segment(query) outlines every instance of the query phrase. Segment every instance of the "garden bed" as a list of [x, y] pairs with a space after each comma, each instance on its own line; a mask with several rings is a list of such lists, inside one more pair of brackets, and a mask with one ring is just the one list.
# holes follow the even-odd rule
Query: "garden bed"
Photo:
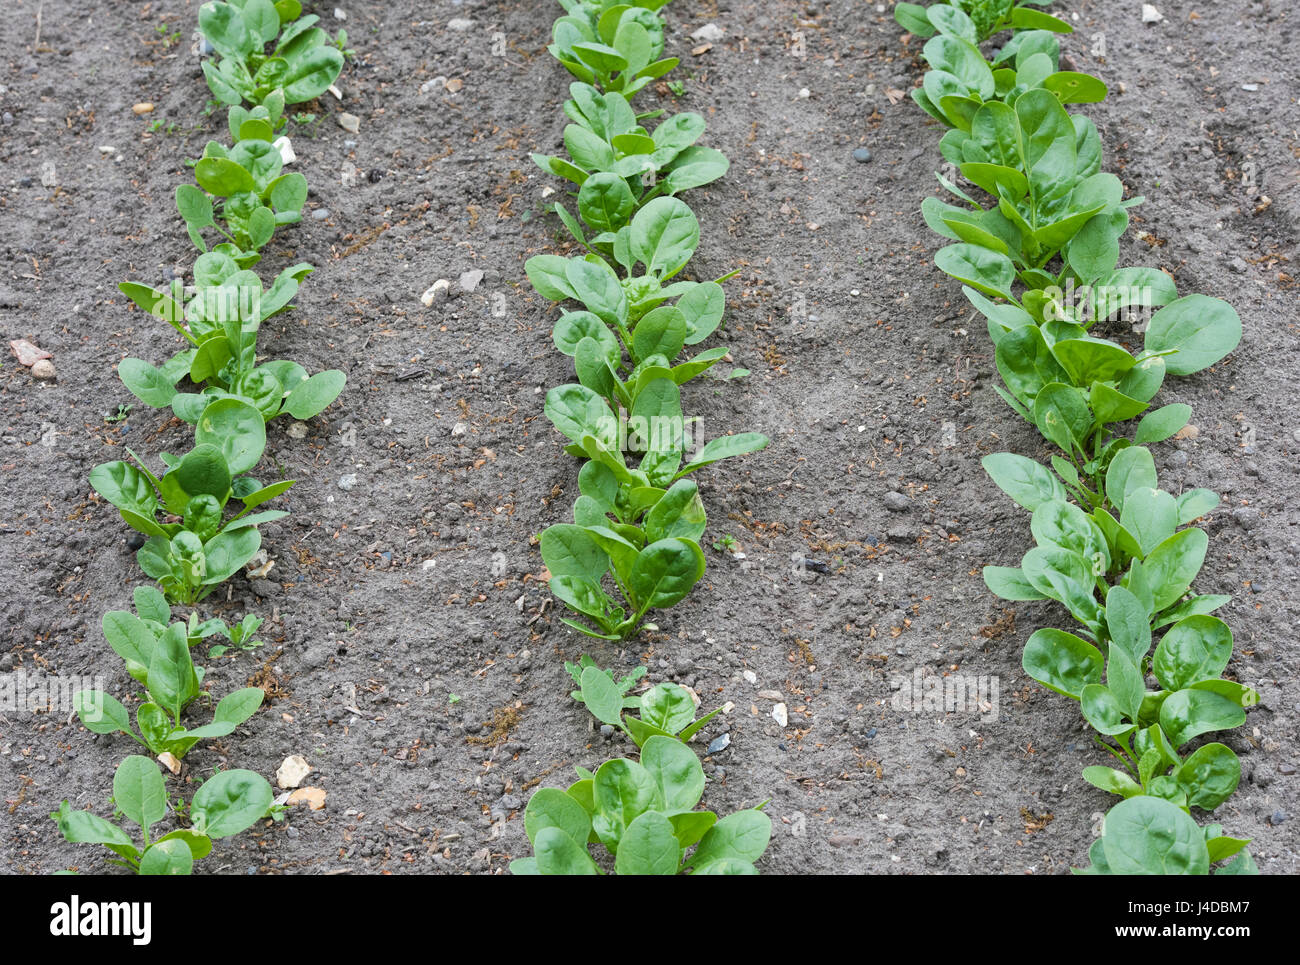
[[[744, 427], [771, 437], [767, 450], [713, 467], [700, 482], [710, 513], [705, 581], [627, 648], [584, 639], [560, 623], [533, 536], [568, 515], [577, 473], [541, 412], [546, 389], [571, 379], [570, 363], [550, 346], [554, 309], [524, 281], [524, 259], [558, 249], [564, 234], [542, 191], [563, 186], [527, 158], [559, 147], [568, 78], [543, 51], [557, 7], [533, 4], [348, 4], [346, 26], [357, 53], [311, 123], [287, 128], [312, 190], [302, 222], [270, 245], [269, 264], [315, 263], [297, 307], [263, 327], [262, 351], [349, 375], [344, 395], [294, 439], [289, 418], [270, 424], [263, 476], [301, 479], [282, 500], [294, 515], [263, 527], [269, 579], [236, 578], [203, 606], [231, 622], [249, 611], [265, 617], [262, 649], [208, 661], [214, 693], [261, 685], [270, 698], [249, 724], [188, 754], [182, 778], [242, 767], [271, 778], [286, 755], [306, 756], [326, 804], [220, 843], [203, 870], [228, 873], [495, 872], [529, 851], [521, 814], [529, 794], [632, 747], [603, 737], [570, 691], [563, 663], [588, 652], [602, 665], [690, 685], [708, 708], [734, 703], [701, 732], [707, 807], [722, 814], [766, 801], [775, 830], [762, 872], [1060, 872], [1083, 862], [1098, 817], [1113, 800], [1080, 780], [1081, 767], [1103, 762], [1074, 706], [1037, 686], [1020, 668], [1027, 634], [1060, 621], [1056, 603], [1003, 603], [987, 593], [979, 568], [1015, 560], [1032, 544], [1024, 515], [985, 477], [979, 459], [1003, 449], [1046, 458], [1035, 430], [1007, 417], [983, 324], [932, 262], [934, 242], [917, 208], [935, 189], [938, 127], [904, 98], [924, 69], [889, 10], [866, 4], [676, 3], [665, 11], [684, 95], [650, 86], [638, 106], [700, 111], [731, 172], [688, 198], [706, 228], [689, 272], [700, 281], [733, 272], [724, 336], [734, 359], [694, 384], [708, 435]], [[92, 497], [85, 475], [129, 446], [143, 455], [188, 449], [189, 428], [131, 398], [110, 367], [125, 355], [162, 362], [179, 341], [116, 291], [126, 277], [159, 284], [192, 259], [171, 196], [225, 117], [198, 110], [208, 95], [191, 44], [196, 5], [43, 4], [27, 1], [15, 17], [1, 93], [6, 265], [0, 296], [7, 332], [52, 352], [57, 382], [39, 382], [11, 359], [0, 375], [6, 592], [1, 672], [101, 677], [121, 697], [129, 682], [98, 628], [104, 611], [127, 608], [139, 576], [118, 514]], [[1076, 30], [1062, 50], [1112, 88], [1109, 100], [1092, 108], [1111, 170], [1141, 196], [1122, 260], [1171, 270], [1183, 289], [1229, 299], [1245, 322], [1242, 344], [1213, 371], [1166, 383], [1159, 401], [1190, 403], [1196, 431], [1156, 452], [1164, 485], [1222, 493], [1199, 590], [1234, 594], [1222, 612], [1237, 636], [1231, 672], [1262, 694], [1245, 727], [1219, 737], [1242, 758], [1243, 783], [1214, 819], [1244, 838], [1264, 874], [1297, 868], [1296, 556], [1295, 284], [1297, 106], [1288, 92], [1293, 17], [1280, 6], [1158, 4], [1166, 20], [1144, 25], [1137, 7], [1070, 2]], [[103, 870], [102, 856], [64, 841], [47, 815], [63, 800], [102, 813], [126, 738], [91, 736], [67, 713], [0, 716], [7, 871]], [[997, 713], [899, 709], [892, 700], [917, 672], [997, 679]], [[725, 32], [711, 43], [688, 36], [710, 22]], [[361, 119], [357, 134], [336, 123], [343, 110]], [[445, 277], [447, 295], [420, 296]]]

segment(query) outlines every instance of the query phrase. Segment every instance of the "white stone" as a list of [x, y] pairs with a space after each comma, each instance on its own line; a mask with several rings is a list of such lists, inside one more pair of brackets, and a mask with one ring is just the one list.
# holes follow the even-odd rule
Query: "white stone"
[[447, 23], [448, 30], [459, 32], [463, 32], [471, 29], [474, 25], [474, 21], [466, 18], [454, 18]]
[[287, 165], [296, 161], [296, 155], [293, 149], [289, 136], [281, 136], [273, 142], [273, 146], [277, 149], [282, 159], [282, 163]]
[[1157, 9], [1156, 7], [1150, 4], [1143, 4], [1141, 12], [1142, 21], [1145, 23], [1155, 23], [1163, 20], [1164, 18]]
[[724, 36], [724, 31], [714, 23], [710, 22], [694, 31], [690, 34], [691, 38], [698, 41], [713, 42], [717, 42], [722, 40]]
[[788, 723], [788, 714], [786, 705], [783, 703], [777, 703], [773, 708], [771, 716], [778, 724], [782, 728], [786, 727]]
[[307, 760], [302, 755], [293, 755], [286, 757], [275, 773], [277, 784], [281, 789], [288, 790], [299, 787], [304, 779], [314, 770]]
[[421, 299], [422, 303], [427, 307], [431, 307], [435, 301], [446, 298], [449, 292], [450, 286], [450, 282], [446, 279], [439, 279], [422, 294]]

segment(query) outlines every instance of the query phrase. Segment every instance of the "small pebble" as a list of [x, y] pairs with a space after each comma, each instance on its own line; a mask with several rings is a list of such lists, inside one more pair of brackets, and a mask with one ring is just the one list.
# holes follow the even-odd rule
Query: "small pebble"
[[56, 371], [52, 362], [48, 359], [40, 359], [31, 365], [31, 373], [34, 378], [41, 381], [52, 381], [56, 379]]
[[871, 161], [872, 157], [871, 151], [865, 147], [859, 147], [853, 151], [853, 156], [854, 160], [860, 163], [865, 163]]
[[296, 161], [296, 154], [293, 149], [289, 136], [281, 136], [273, 142], [273, 145], [281, 155], [282, 163], [287, 165]]
[[313, 219], [319, 221], [323, 221], [327, 219], [331, 216], [331, 211], [327, 208], [323, 207], [313, 210], [312, 215]]
[[450, 289], [450, 282], [446, 279], [439, 279], [422, 294], [421, 301], [426, 307], [430, 307], [437, 301], [444, 299], [448, 296]]
[[358, 479], [356, 474], [345, 474], [339, 478], [337, 484], [338, 488], [344, 491], [349, 491], [353, 489], [357, 483]]
[[893, 491], [884, 494], [883, 501], [885, 508], [892, 512], [906, 512], [910, 506], [910, 501], [903, 494]]
[[731, 741], [728, 733], [723, 733], [708, 744], [707, 751], [710, 754], [718, 753], [724, 750], [729, 746]]
[[340, 112], [336, 117], [336, 121], [341, 128], [350, 133], [359, 133], [360, 118], [348, 112]]

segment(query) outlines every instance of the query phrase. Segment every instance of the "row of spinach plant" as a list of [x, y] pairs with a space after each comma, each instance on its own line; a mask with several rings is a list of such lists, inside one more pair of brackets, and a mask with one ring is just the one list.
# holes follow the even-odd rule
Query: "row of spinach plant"
[[[184, 755], [199, 741], [229, 735], [260, 708], [265, 692], [256, 686], [237, 690], [216, 701], [211, 721], [191, 727], [184, 719], [191, 705], [212, 703], [191, 652], [209, 637], [223, 640], [207, 657], [253, 648], [260, 619], [250, 614], [232, 628], [219, 618], [201, 620], [193, 608], [186, 621], [173, 621], [172, 604], [194, 607], [253, 560], [261, 545], [260, 525], [287, 516], [283, 509], [261, 509], [294, 485], [294, 479], [265, 484], [252, 475], [266, 448], [266, 424], [282, 413], [303, 420], [322, 412], [343, 390], [344, 374], [333, 370], [310, 375], [295, 361], [258, 359], [257, 336], [263, 321], [287, 310], [312, 265], [298, 264], [281, 270], [267, 289], [254, 269], [278, 228], [298, 222], [308, 193], [304, 175], [283, 172], [293, 147], [275, 133], [284, 126], [286, 105], [313, 100], [331, 87], [343, 67], [345, 36], [333, 40], [295, 0], [235, 0], [205, 3], [199, 10], [199, 32], [220, 59], [202, 63], [211, 93], [228, 107], [229, 145], [210, 140], [194, 167], [195, 184], [181, 184], [175, 192], [177, 209], [198, 252], [188, 289], [178, 278], [166, 291], [129, 280], [118, 287], [132, 302], [176, 331], [184, 346], [160, 366], [129, 357], [117, 365], [122, 382], [142, 403], [165, 410], [194, 426], [194, 446], [182, 456], [163, 452], [157, 474], [137, 455], [93, 467], [89, 482], [144, 541], [136, 553], [139, 567], [159, 585], [136, 587], [133, 611], [112, 611], [103, 618], [104, 637], [144, 692], [132, 715], [121, 701], [99, 690], [74, 695], [79, 720], [94, 734], [124, 733], [158, 759], [131, 754], [115, 770], [112, 799], [116, 812], [139, 829], [139, 841], [120, 824], [64, 803], [51, 816], [70, 842], [102, 844], [117, 856], [110, 860], [142, 874], [188, 874], [218, 839], [241, 833], [266, 816], [280, 817], [269, 781], [251, 770], [223, 770], [204, 781], [188, 802], [172, 803], [159, 762], [178, 775]], [[189, 825], [151, 839], [151, 830], [173, 809], [187, 817]], [[197, 391], [176, 388], [186, 378]]]
[[[926, 41], [921, 54], [930, 68], [912, 95], [918, 105], [947, 128], [938, 146], [949, 167], [937, 176], [947, 199], [928, 198], [921, 207], [926, 224], [951, 243], [936, 252], [935, 265], [962, 284], [967, 299], [986, 319], [1001, 379], [999, 397], [1057, 448], [1048, 466], [1019, 454], [999, 453], [984, 458], [984, 469], [1009, 497], [1030, 513], [1035, 544], [1017, 566], [987, 566], [983, 575], [990, 590], [1006, 600], [1057, 600], [1078, 623], [1073, 630], [1039, 628], [1025, 643], [1022, 664], [1029, 677], [1076, 702], [1114, 766], [1088, 766], [1081, 775], [1090, 784], [1123, 799], [1109, 810], [1082, 873], [1256, 873], [1246, 840], [1227, 836], [1219, 824], [1197, 825], [1191, 809], [1212, 813], [1230, 797], [1241, 779], [1240, 761], [1228, 745], [1196, 739], [1243, 724], [1257, 692], [1223, 675], [1233, 652], [1232, 632], [1214, 613], [1231, 598], [1192, 590], [1206, 554], [1209, 537], [1194, 523], [1217, 506], [1220, 497], [1204, 488], [1175, 494], [1160, 487], [1150, 446], [1174, 436], [1188, 424], [1193, 410], [1179, 403], [1150, 408], [1166, 375], [1188, 376], [1220, 362], [1240, 342], [1242, 323], [1228, 302], [1198, 294], [1179, 296], [1172, 277], [1153, 267], [1119, 267], [1120, 243], [1133, 205], [1117, 176], [1103, 171], [1102, 145], [1094, 122], [1064, 106], [1102, 101], [1108, 89], [1097, 77], [1061, 68], [1058, 35], [1071, 33], [1070, 24], [1038, 9], [1048, 0], [951, 0], [927, 8], [904, 2], [894, 7], [898, 23]], [[1140, 350], [1130, 353], [1117, 322], [1148, 314]], [[987, 61], [981, 47], [996, 36], [1003, 43]], [[1122, 428], [1139, 417], [1131, 436]]]
[[[680, 603], [705, 573], [705, 558], [699, 544], [708, 520], [693, 472], [719, 460], [763, 449], [769, 440], [755, 431], [721, 436], [703, 444], [699, 422], [684, 415], [681, 387], [726, 357], [724, 345], [679, 358], [719, 329], [725, 310], [724, 278], [700, 282], [679, 278], [700, 243], [700, 222], [679, 194], [724, 176], [730, 163], [718, 150], [697, 144], [707, 125], [698, 113], [638, 112], [631, 104], [636, 93], [677, 66], [677, 58], [665, 56], [664, 0], [559, 0], [566, 12], [554, 22], [549, 52], [573, 75], [563, 140], [567, 156], [533, 155], [537, 166], [570, 182], [577, 215], [561, 200], [553, 209], [583, 254], [536, 256], [526, 261], [526, 276], [542, 297], [567, 305], [553, 327], [553, 343], [573, 363], [577, 381], [549, 389], [544, 414], [569, 443], [565, 451], [582, 460], [572, 522], [552, 524], [539, 537], [552, 594], [586, 622], [565, 617], [563, 622], [589, 636], [616, 641], [637, 635], [648, 612]], [[709, 719], [695, 720], [695, 701], [682, 687], [662, 683], [639, 697], [627, 697], [636, 676], [619, 681], [586, 658], [570, 670], [579, 688], [574, 694], [598, 719], [629, 734], [640, 757], [609, 759], [565, 789], [543, 788], [533, 794], [525, 811], [525, 829], [535, 853], [510, 864], [515, 874], [600, 874], [588, 844], [604, 845], [618, 874], [752, 874], [771, 837], [771, 820], [758, 808], [723, 817], [696, 808], [706, 784], [702, 764], [686, 742]]]

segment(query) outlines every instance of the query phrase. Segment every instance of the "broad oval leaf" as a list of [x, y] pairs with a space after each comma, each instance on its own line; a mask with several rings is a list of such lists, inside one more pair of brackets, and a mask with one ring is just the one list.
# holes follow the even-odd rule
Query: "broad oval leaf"
[[1168, 371], [1177, 375], [1189, 375], [1215, 364], [1236, 348], [1242, 336], [1242, 324], [1236, 310], [1225, 301], [1200, 294], [1192, 294], [1178, 299], [1155, 313], [1151, 318], [1146, 331], [1144, 347], [1148, 353], [1172, 353], [1163, 356]]
[[228, 837], [246, 830], [268, 813], [273, 801], [272, 787], [263, 777], [249, 770], [236, 769], [220, 772], [205, 781], [196, 793], [191, 803], [190, 817], [194, 828], [212, 838]]
[[1206, 874], [1210, 864], [1202, 830], [1181, 808], [1167, 801], [1147, 795], [1130, 797], [1113, 807], [1105, 817], [1102, 845], [1110, 870], [1116, 874], [1139, 875]]
[[1043, 628], [1035, 632], [1027, 642], [1022, 657], [1022, 667], [1028, 675], [1050, 689], [1063, 695], [1079, 699], [1085, 687], [1092, 684], [1101, 684], [1104, 658], [1096, 647], [1075, 635], [1053, 628]]

